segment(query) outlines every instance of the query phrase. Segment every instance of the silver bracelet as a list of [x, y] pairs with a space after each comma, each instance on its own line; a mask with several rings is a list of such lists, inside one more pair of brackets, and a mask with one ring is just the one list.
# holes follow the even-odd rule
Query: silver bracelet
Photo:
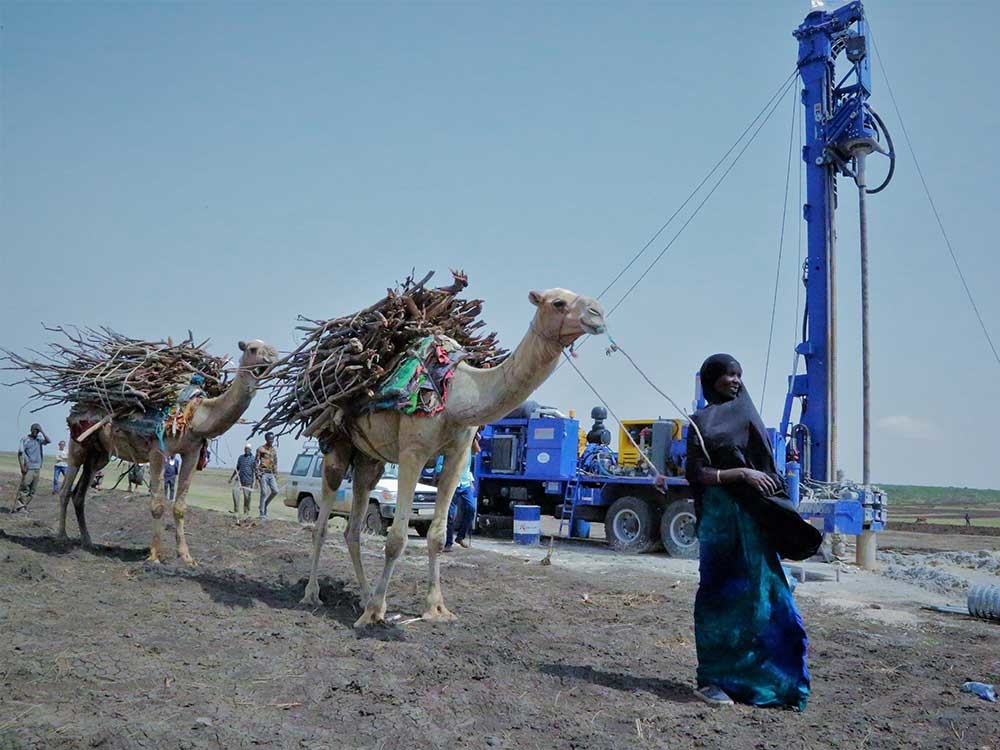
[[718, 468], [717, 471], [717, 484], [721, 485], [721, 472]]

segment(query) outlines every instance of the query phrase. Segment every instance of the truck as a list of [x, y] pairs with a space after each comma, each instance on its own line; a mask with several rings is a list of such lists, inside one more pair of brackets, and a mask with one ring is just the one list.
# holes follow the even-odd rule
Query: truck
[[[513, 526], [513, 508], [519, 504], [539, 505], [542, 514], [558, 518], [572, 537], [587, 537], [590, 523], [603, 523], [608, 545], [621, 552], [640, 553], [662, 549], [675, 558], [697, 558], [698, 550], [692, 494], [684, 475], [688, 421], [684, 419], [651, 419], [623, 420], [619, 428], [618, 452], [610, 450], [610, 434], [604, 427], [606, 410], [597, 406], [590, 412], [595, 424], [584, 435], [576, 418], [564, 416], [550, 408], [540, 408], [491, 423], [482, 432], [480, 453], [475, 457], [475, 472], [479, 511], [477, 527], [485, 533], [508, 535]], [[785, 472], [785, 442], [775, 429], [768, 430], [779, 471]], [[656, 471], [663, 476], [662, 487], [656, 485]], [[701, 391], [696, 380], [697, 400]]]
[[[284, 506], [297, 509], [299, 523], [310, 524], [317, 520], [323, 480], [322, 475], [323, 456], [317, 447], [307, 445], [296, 457], [285, 489]], [[362, 520], [362, 532], [372, 534], [386, 534], [395, 514], [398, 489], [398, 465], [390, 463], [385, 465], [382, 477], [370, 494], [367, 509]], [[420, 482], [416, 488], [409, 524], [421, 536], [426, 536], [433, 518], [436, 498], [436, 488]], [[352, 473], [349, 469], [336, 493], [331, 514], [345, 519], [349, 517], [353, 500]]]

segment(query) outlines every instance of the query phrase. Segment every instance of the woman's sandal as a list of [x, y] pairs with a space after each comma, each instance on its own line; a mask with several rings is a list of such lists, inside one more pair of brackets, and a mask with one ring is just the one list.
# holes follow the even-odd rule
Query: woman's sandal
[[716, 706], [732, 706], [734, 702], [724, 691], [716, 686], [711, 685], [699, 687], [693, 691], [698, 698], [706, 703]]

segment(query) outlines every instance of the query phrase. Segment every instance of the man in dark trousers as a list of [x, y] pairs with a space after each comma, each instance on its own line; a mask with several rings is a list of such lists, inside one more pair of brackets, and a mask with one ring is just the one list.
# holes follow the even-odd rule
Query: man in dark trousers
[[469, 463], [464, 469], [450, 505], [447, 520], [446, 543], [442, 551], [447, 552], [453, 551], [453, 541], [466, 548], [471, 546], [470, 538], [474, 529], [477, 504], [474, 475], [472, 469], [474, 462], [474, 455], [480, 452], [479, 433], [474, 439]]
[[[238, 457], [236, 467], [229, 479], [231, 483], [234, 478], [238, 479], [239, 485], [233, 488], [232, 492], [234, 507], [233, 512], [237, 517], [236, 524], [240, 525], [244, 517], [249, 517], [250, 512], [252, 491], [255, 482], [257, 466], [257, 461], [252, 450], [252, 446], [248, 441], [245, 445], [243, 454]], [[242, 517], [240, 513], [241, 497], [243, 510]]]
[[165, 498], [171, 502], [175, 501], [176, 491], [176, 481], [181, 462], [180, 456], [172, 455], [164, 461], [164, 488]]

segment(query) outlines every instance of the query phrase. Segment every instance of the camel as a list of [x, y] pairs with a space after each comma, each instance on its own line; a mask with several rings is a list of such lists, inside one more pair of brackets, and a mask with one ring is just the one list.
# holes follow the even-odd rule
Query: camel
[[[324, 436], [323, 489], [318, 518], [314, 528], [310, 576], [301, 603], [321, 606], [317, 576], [319, 559], [335, 494], [348, 467], [353, 467], [353, 502], [347, 527], [344, 533], [365, 609], [354, 625], [359, 628], [385, 621], [387, 589], [395, 566], [405, 547], [414, 491], [424, 464], [442, 454], [445, 460], [439, 477], [435, 511], [427, 537], [429, 582], [424, 619], [437, 622], [456, 618], [445, 606], [440, 584], [438, 555], [443, 547], [448, 509], [464, 466], [470, 461], [470, 449], [478, 427], [500, 418], [522, 403], [554, 370], [564, 349], [583, 335], [605, 332], [603, 309], [598, 301], [557, 287], [544, 292], [530, 291], [529, 300], [537, 308], [527, 333], [510, 357], [494, 368], [480, 369], [460, 362], [450, 383], [444, 410], [432, 415], [409, 415], [387, 410], [363, 414], [350, 421], [341, 433]], [[361, 523], [371, 490], [377, 483], [387, 462], [399, 464], [398, 494], [394, 518], [385, 544], [385, 565], [374, 591], [369, 590], [360, 555]]]
[[[163, 437], [166, 451], [162, 449], [158, 438], [147, 431], [139, 432], [127, 420], [101, 420], [97, 429], [83, 434], [83, 441], [71, 440], [68, 460], [69, 468], [60, 496], [61, 512], [58, 533], [59, 539], [66, 539], [66, 516], [71, 494], [84, 548], [93, 548], [85, 519], [85, 500], [92, 478], [97, 471], [107, 465], [112, 455], [134, 463], [149, 463], [150, 507], [153, 519], [153, 532], [148, 561], [159, 562], [165, 503], [163, 477], [165, 456], [181, 455], [182, 459], [173, 509], [178, 557], [187, 564], [194, 565], [185, 537], [184, 525], [186, 496], [205, 441], [224, 433], [239, 420], [250, 404], [261, 378], [277, 357], [277, 350], [259, 340], [238, 343], [242, 353], [236, 376], [225, 392], [215, 398], [204, 398], [194, 406], [185, 429], [175, 435], [166, 433]], [[74, 408], [67, 420], [72, 430], [79, 425], [80, 415]], [[73, 489], [74, 480], [78, 472], [82, 475]]]

